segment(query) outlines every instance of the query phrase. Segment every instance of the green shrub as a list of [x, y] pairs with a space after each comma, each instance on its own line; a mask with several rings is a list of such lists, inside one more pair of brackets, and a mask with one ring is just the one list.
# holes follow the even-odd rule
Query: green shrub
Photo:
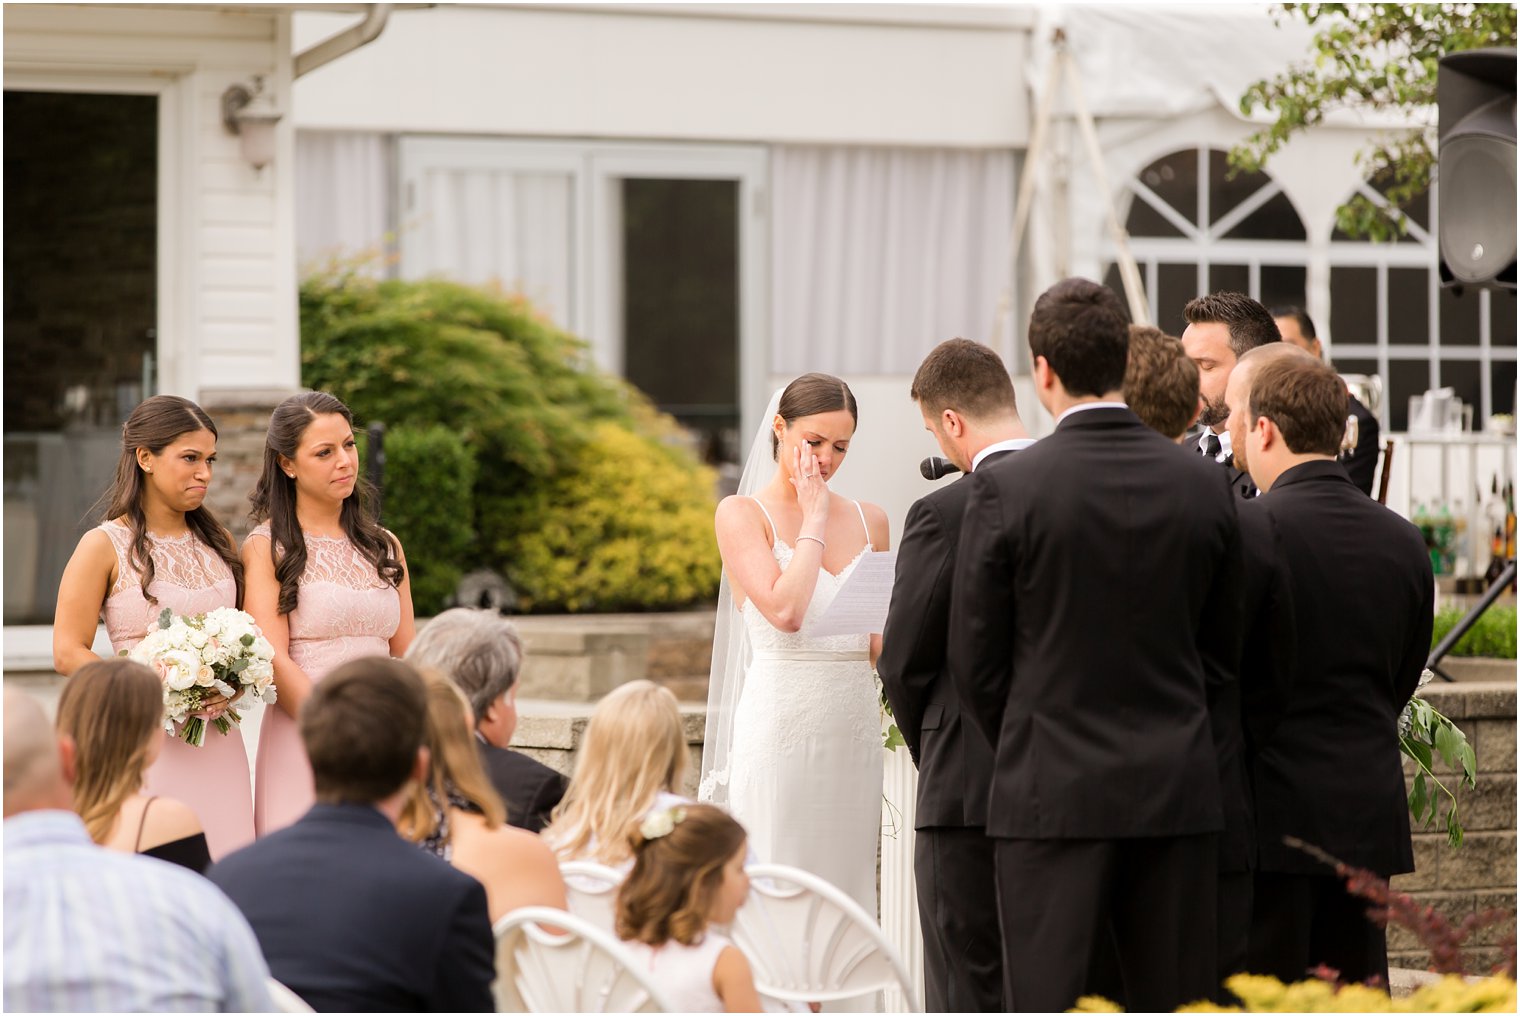
[[[1492, 606], [1487, 610], [1450, 651], [1449, 655], [1455, 656], [1515, 659], [1517, 655], [1517, 611], [1515, 607]], [[1448, 634], [1466, 614], [1465, 608], [1447, 607], [1437, 612], [1432, 635], [1432, 648]]]
[[441, 426], [422, 427], [400, 426], [387, 430], [384, 439], [384, 478], [383, 521], [401, 540], [406, 553], [414, 606], [419, 616], [430, 616], [445, 608], [463, 572], [472, 566], [475, 547], [474, 518], [474, 486], [477, 468], [475, 460], [457, 432]]
[[[441, 591], [463, 562], [499, 570], [517, 586], [525, 610], [660, 609], [714, 597], [719, 565], [712, 533], [715, 481], [691, 456], [670, 447], [673, 422], [655, 411], [641, 392], [591, 367], [586, 345], [543, 319], [519, 296], [437, 280], [376, 282], [352, 272], [309, 277], [301, 288], [303, 384], [335, 393], [353, 409], [360, 426], [376, 420], [394, 429], [440, 427], [457, 436], [474, 462], [474, 507], [426, 477], [402, 477], [388, 436], [384, 515], [406, 545], [418, 611], [436, 609]], [[438, 556], [424, 562], [424, 550], [404, 529], [433, 526], [422, 539]], [[460, 552], [472, 529], [479, 541]], [[624, 516], [609, 525], [607, 506]]]
[[716, 592], [720, 567], [712, 528], [714, 476], [710, 470], [696, 465], [688, 454], [612, 423], [598, 424], [572, 469], [524, 494], [505, 510], [514, 517], [538, 519], [539, 524], [502, 535], [494, 551], [507, 564], [508, 576], [530, 610], [557, 607], [574, 612], [674, 608], [711, 598]]

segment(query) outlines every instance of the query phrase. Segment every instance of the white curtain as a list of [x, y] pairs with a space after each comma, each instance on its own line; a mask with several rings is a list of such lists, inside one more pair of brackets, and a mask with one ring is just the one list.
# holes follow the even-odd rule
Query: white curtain
[[522, 295], [561, 326], [572, 327], [573, 270], [574, 176], [568, 173], [499, 166], [453, 167], [434, 164], [422, 170], [417, 208], [404, 225], [403, 243], [407, 245], [406, 272], [412, 276], [441, 275], [466, 283], [495, 283]]
[[988, 343], [999, 299], [1009, 282], [1008, 247], [1015, 193], [1012, 151], [922, 150], [779, 146], [772, 150], [774, 315], [771, 371], [782, 376], [817, 370], [844, 375], [913, 373], [925, 355], [940, 341], [957, 336]]
[[384, 251], [388, 234], [393, 228], [388, 215], [394, 199], [389, 139], [383, 134], [305, 130], [296, 132], [296, 217], [298, 258], [303, 270], [333, 259], [364, 258], [366, 270], [386, 275]]

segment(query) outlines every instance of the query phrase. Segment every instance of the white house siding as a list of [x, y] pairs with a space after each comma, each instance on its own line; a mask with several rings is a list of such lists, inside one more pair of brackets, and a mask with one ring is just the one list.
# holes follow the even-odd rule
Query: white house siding
[[298, 385], [299, 365], [294, 258], [292, 126], [288, 114], [279, 124], [275, 160], [257, 172], [240, 157], [238, 141], [221, 124], [220, 96], [227, 87], [262, 75], [279, 108], [289, 110], [291, 74], [289, 12], [278, 8], [161, 9], [70, 5], [6, 6], [4, 40], [6, 87], [42, 90], [156, 92], [160, 96], [159, 389], [215, 404], [233, 393], [282, 391]]

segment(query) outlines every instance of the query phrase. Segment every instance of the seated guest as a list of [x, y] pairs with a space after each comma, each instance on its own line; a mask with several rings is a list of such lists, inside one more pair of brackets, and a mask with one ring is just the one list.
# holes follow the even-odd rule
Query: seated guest
[[505, 825], [503, 804], [484, 773], [474, 744], [469, 703], [448, 679], [435, 673], [423, 675], [428, 682], [428, 711], [425, 743], [430, 753], [430, 772], [426, 782], [415, 787], [402, 814], [400, 827], [406, 836], [481, 882], [486, 888], [492, 923], [523, 905], [566, 908], [565, 889], [554, 854], [537, 835]]
[[[75, 742], [74, 806], [94, 841], [113, 850], [145, 854], [204, 873], [211, 861], [206, 838], [195, 813], [181, 801], [143, 793], [144, 777], [163, 745], [164, 689], [158, 677], [142, 664], [118, 657], [85, 664], [66, 682], [58, 704], [57, 728]], [[212, 730], [207, 737], [222, 736]]]
[[1185, 440], [1187, 431], [1197, 419], [1204, 405], [1200, 392], [1198, 369], [1178, 340], [1153, 327], [1131, 324], [1128, 356], [1122, 391], [1125, 401], [1133, 412], [1150, 428], [1179, 444]]
[[426, 779], [430, 755], [423, 741], [428, 693], [416, 670], [402, 661], [373, 656], [344, 663], [316, 685], [299, 714], [300, 735], [312, 769], [317, 802], [302, 818], [217, 862], [208, 876], [238, 904], [255, 932], [274, 976], [319, 1011], [491, 1011], [494, 945], [485, 890], [478, 881], [403, 839], [396, 831], [397, 818], [414, 785]]
[[235, 907], [209, 882], [175, 865], [96, 846], [73, 808], [75, 757], [73, 740], [52, 730], [38, 702], [9, 687], [4, 692], [4, 1010], [10, 1012], [257, 1012], [273, 1010], [267, 987], [268, 972], [252, 932]]
[[507, 822], [534, 833], [541, 831], [565, 793], [565, 778], [557, 771], [521, 753], [508, 750], [517, 722], [515, 699], [523, 652], [514, 624], [493, 611], [453, 607], [430, 620], [408, 648], [405, 659], [417, 666], [435, 669], [451, 679], [467, 697], [474, 712], [475, 735], [486, 771], [507, 809]]
[[586, 729], [569, 788], [544, 835], [562, 860], [591, 860], [627, 872], [633, 862], [629, 841], [649, 810], [687, 803], [680, 794], [688, 752], [677, 701], [669, 690], [644, 679], [622, 685], [605, 696], [594, 711]]
[[745, 955], [717, 929], [729, 926], [750, 891], [746, 864], [746, 834], [742, 826], [719, 807], [697, 804], [655, 810], [641, 823], [630, 844], [636, 859], [632, 871], [618, 893], [615, 928], [632, 954], [636, 965], [660, 987], [675, 1012], [760, 1012], [761, 1006], [751, 969]]

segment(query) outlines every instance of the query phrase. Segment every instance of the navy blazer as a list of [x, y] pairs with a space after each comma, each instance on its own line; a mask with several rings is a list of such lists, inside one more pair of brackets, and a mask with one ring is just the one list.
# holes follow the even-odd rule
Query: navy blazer
[[494, 943], [485, 890], [479, 882], [401, 837], [388, 819], [371, 806], [317, 804], [292, 826], [279, 830], [224, 858], [207, 875], [238, 906], [254, 930], [273, 977], [292, 989], [317, 1011], [493, 1011]]

